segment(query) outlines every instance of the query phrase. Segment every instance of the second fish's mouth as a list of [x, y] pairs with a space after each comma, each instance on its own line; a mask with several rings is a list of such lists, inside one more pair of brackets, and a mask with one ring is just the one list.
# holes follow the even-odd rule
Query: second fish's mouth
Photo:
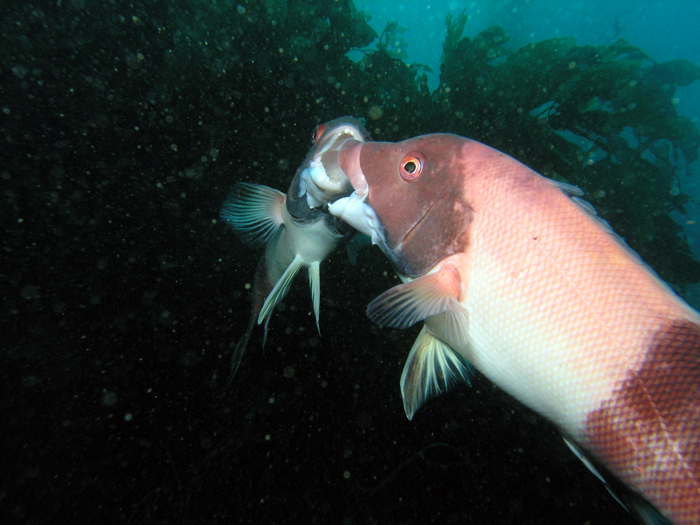
[[343, 128], [324, 144], [319, 151], [310, 161], [307, 167], [302, 170], [300, 177], [300, 196], [305, 194], [308, 206], [312, 209], [322, 207], [352, 193], [354, 188], [346, 173], [339, 164], [339, 153], [346, 144], [364, 144], [364, 139], [358, 129], [348, 126]]

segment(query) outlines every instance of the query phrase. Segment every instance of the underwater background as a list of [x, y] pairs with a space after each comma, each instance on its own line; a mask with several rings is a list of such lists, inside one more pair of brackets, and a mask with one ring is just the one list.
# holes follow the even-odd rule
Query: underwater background
[[256, 330], [233, 384], [226, 386], [231, 350], [246, 328], [250, 306], [248, 291], [259, 255], [242, 244], [217, 216], [234, 181], [258, 182], [285, 191], [307, 152], [315, 125], [347, 114], [364, 119], [374, 139], [394, 141], [430, 132], [456, 132], [504, 151], [546, 176], [578, 185], [601, 215], [677, 292], [698, 307], [700, 272], [699, 188], [700, 44], [696, 31], [700, 7], [689, 1], [582, 1], [378, 2], [341, 0], [11, 1], [0, 2], [0, 212], [2, 237], [0, 339], [0, 520], [4, 523], [102, 522], [107, 523], [529, 523], [630, 524], [635, 522], [568, 449], [551, 426], [482, 378], [427, 403], [410, 422], [403, 412], [398, 380], [417, 330], [378, 329], [363, 313], [372, 299], [398, 281], [378, 249], [363, 249], [354, 268], [342, 249], [322, 264], [321, 335], [316, 334], [307, 282], [300, 277], [271, 320], [265, 352], [261, 351], [262, 329]]

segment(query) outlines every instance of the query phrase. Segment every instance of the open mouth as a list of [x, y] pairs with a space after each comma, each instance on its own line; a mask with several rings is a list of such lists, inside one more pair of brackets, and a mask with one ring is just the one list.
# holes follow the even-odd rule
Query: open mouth
[[346, 126], [330, 136], [328, 140], [321, 145], [319, 150], [300, 175], [300, 196], [306, 194], [308, 206], [312, 208], [317, 208], [332, 202], [343, 196], [349, 195], [353, 190], [353, 185], [339, 163], [339, 154], [346, 144], [352, 145], [364, 143], [364, 139], [360, 131], [351, 126]]

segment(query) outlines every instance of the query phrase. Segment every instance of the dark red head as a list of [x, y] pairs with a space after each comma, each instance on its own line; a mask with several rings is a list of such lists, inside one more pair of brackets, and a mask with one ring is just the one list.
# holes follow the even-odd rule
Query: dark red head
[[383, 243], [382, 249], [400, 272], [416, 277], [424, 274], [443, 258], [464, 249], [467, 241], [466, 231], [471, 219], [471, 210], [464, 187], [465, 176], [460, 159], [461, 148], [472, 142], [459, 136], [447, 134], [431, 134], [396, 143], [373, 142], [350, 145], [340, 151], [338, 158], [339, 165], [348, 176], [357, 193], [368, 193], [366, 203], [375, 213], [379, 223], [376, 229]]

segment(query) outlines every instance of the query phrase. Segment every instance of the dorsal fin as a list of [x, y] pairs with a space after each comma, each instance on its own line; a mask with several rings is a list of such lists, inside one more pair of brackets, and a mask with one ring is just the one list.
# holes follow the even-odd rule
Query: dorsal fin
[[581, 197], [585, 192], [578, 187], [574, 185], [565, 182], [559, 181], [552, 179], [547, 179], [550, 183], [562, 191], [562, 192], [571, 197]]

